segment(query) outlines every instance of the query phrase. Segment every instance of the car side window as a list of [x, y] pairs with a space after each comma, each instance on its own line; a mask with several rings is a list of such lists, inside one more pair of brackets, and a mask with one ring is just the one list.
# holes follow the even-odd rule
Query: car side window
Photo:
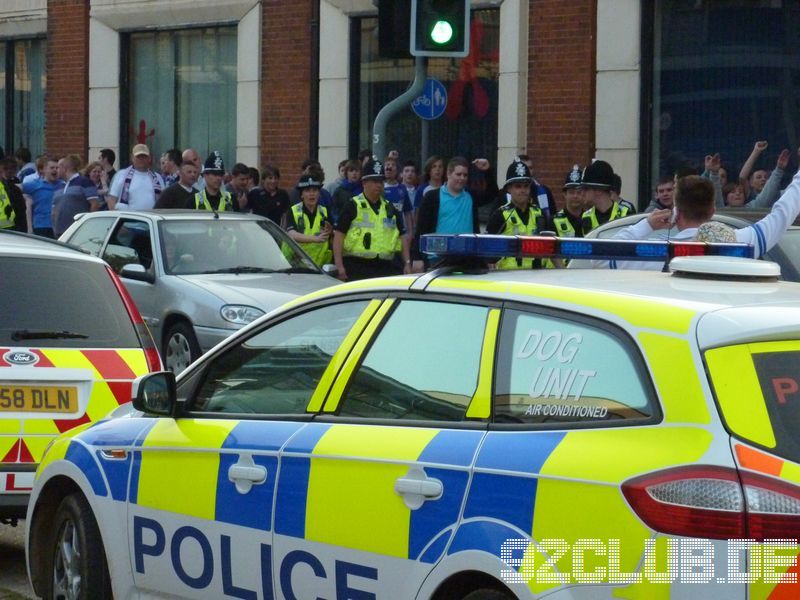
[[465, 419], [466, 411], [477, 387], [482, 346], [489, 308], [482, 306], [430, 301], [402, 300], [377, 335], [340, 402], [339, 415], [370, 418], [457, 421]]
[[500, 423], [527, 423], [531, 424], [560, 423], [602, 424], [609, 421], [629, 420], [637, 422], [655, 415], [653, 395], [642, 360], [631, 343], [614, 329], [594, 325], [590, 322], [507, 309], [502, 320], [498, 348], [494, 421]]
[[211, 362], [189, 410], [208, 412], [263, 415], [304, 414], [309, 401], [332, 357], [369, 302], [365, 300], [328, 305], [295, 316], [269, 327], [230, 348]]
[[114, 224], [115, 217], [100, 217], [85, 219], [68, 241], [69, 243], [79, 247], [83, 250], [97, 256], [99, 255], [106, 238], [109, 230]]
[[102, 258], [119, 274], [126, 264], [139, 264], [148, 270], [152, 267], [153, 255], [150, 227], [147, 222], [129, 219], [121, 219], [109, 240]]

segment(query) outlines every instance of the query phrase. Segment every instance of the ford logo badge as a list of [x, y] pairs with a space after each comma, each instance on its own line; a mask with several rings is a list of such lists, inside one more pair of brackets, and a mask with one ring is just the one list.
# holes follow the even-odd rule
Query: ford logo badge
[[12, 365], [29, 366], [35, 365], [40, 359], [38, 355], [31, 352], [18, 350], [11, 350], [3, 355], [3, 359], [8, 363]]

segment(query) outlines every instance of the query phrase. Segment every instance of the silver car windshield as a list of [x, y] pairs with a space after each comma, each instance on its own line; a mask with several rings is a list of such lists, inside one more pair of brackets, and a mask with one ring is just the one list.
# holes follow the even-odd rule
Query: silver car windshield
[[178, 275], [193, 274], [224, 273], [321, 272], [314, 264], [281, 229], [268, 221], [215, 219], [199, 220], [171, 220], [159, 221], [162, 259], [166, 273]]

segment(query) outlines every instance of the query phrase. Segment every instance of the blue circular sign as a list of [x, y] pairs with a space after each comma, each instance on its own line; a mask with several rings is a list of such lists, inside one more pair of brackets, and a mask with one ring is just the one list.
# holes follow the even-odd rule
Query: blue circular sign
[[445, 111], [447, 104], [447, 92], [443, 84], [438, 80], [434, 78], [427, 78], [423, 90], [422, 94], [411, 102], [412, 109], [416, 115], [425, 120], [433, 120], [439, 118]]

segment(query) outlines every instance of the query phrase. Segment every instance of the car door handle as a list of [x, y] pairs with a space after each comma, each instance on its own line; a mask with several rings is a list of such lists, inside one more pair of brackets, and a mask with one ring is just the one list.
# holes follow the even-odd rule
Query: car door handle
[[428, 477], [424, 470], [418, 467], [412, 467], [406, 475], [397, 479], [394, 488], [396, 493], [403, 497], [404, 502], [408, 508], [415, 510], [421, 507], [424, 501], [438, 499], [443, 494], [443, 486], [440, 480]]
[[266, 480], [267, 476], [267, 469], [260, 465], [256, 465], [250, 455], [240, 455], [238, 462], [230, 467], [228, 471], [228, 479], [235, 484], [236, 489], [239, 493], [244, 494], [248, 493], [253, 485], [263, 484]]

